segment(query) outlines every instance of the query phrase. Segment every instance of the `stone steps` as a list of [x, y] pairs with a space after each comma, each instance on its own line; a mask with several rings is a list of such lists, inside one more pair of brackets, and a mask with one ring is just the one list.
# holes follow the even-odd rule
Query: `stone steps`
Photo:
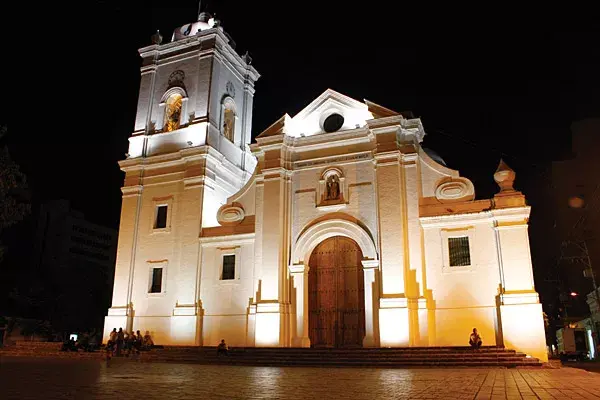
[[[125, 357], [121, 360], [136, 360], [150, 362], [162, 362], [241, 365], [280, 366], [381, 367], [387, 368], [398, 367], [512, 367], [539, 367], [543, 365], [538, 359], [528, 358], [525, 354], [511, 350], [489, 346], [476, 351], [466, 347], [393, 348], [332, 349], [324, 348], [311, 349], [303, 348], [231, 348], [227, 356], [218, 356], [215, 347], [187, 347], [168, 346], [143, 353], [139, 356]], [[45, 345], [19, 345], [2, 348], [0, 354], [33, 357], [79, 358], [88, 359], [102, 359], [106, 354], [102, 351], [91, 353], [77, 353], [59, 352], [60, 345], [49, 343]]]
[[523, 353], [492, 347], [483, 348], [477, 352], [469, 348], [400, 348], [360, 349], [313, 349], [291, 348], [231, 348], [227, 357], [218, 357], [215, 348], [187, 348], [165, 347], [142, 355], [142, 359], [169, 362], [169, 361], [243, 365], [261, 365], [286, 366], [290, 365], [307, 366], [366, 366], [383, 367], [406, 366], [503, 366], [507, 367], [526, 366], [538, 367], [543, 365], [540, 361], [534, 358], [529, 358]]

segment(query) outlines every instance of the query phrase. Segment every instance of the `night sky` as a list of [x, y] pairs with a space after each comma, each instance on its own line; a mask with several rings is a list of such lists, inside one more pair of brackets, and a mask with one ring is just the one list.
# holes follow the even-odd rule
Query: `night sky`
[[[577, 119], [600, 116], [600, 35], [580, 23], [577, 31], [549, 19], [504, 11], [504, 15], [482, 10], [479, 18], [455, 9], [455, 15], [439, 10], [389, 9], [385, 4], [373, 1], [350, 7], [347, 2], [325, 8], [318, 2], [267, 2], [211, 1], [208, 6], [235, 41], [240, 55], [249, 50], [255, 67], [262, 76], [256, 84], [253, 137], [286, 112], [293, 116], [328, 87], [359, 100], [367, 99], [397, 111], [411, 111], [423, 121], [427, 134], [424, 145], [437, 151], [451, 167], [474, 182], [478, 199], [491, 196], [498, 190], [492, 177], [501, 156], [517, 171], [516, 187], [525, 193], [534, 209], [531, 221], [532, 248], [536, 277], [547, 261], [535, 209], [545, 201], [544, 186], [548, 184], [548, 163], [570, 155], [570, 124]], [[158, 28], [168, 42], [174, 28], [196, 20], [198, 2], [97, 1], [76, 3], [67, 9], [54, 8], [46, 17], [49, 24], [37, 27], [39, 34], [27, 73], [15, 78], [26, 88], [26, 101], [35, 103], [34, 112], [9, 121], [7, 142], [12, 156], [27, 175], [35, 202], [64, 197], [91, 220], [117, 229], [121, 202], [120, 188], [123, 176], [117, 165], [127, 151], [127, 139], [133, 128], [138, 91], [140, 60], [137, 49], [150, 44], [150, 37]], [[14, 103], [2, 108], [0, 122], [7, 123]], [[16, 69], [23, 68], [24, 60], [17, 61]]]

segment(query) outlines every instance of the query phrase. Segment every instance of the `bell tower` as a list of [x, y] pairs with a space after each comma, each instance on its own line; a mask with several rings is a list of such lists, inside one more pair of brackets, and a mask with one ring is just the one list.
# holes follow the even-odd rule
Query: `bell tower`
[[162, 344], [201, 344], [202, 307], [198, 297], [199, 257], [199, 238], [202, 228], [218, 225], [216, 215], [219, 208], [248, 181], [257, 163], [250, 149], [254, 85], [259, 76], [248, 54], [241, 56], [235, 51], [235, 44], [216, 19], [207, 12], [200, 12], [197, 21], [176, 28], [169, 43], [164, 43], [162, 35], [158, 32], [152, 36], [152, 44], [139, 50], [142, 59], [140, 89], [133, 133], [129, 139], [129, 149], [125, 159], [118, 163], [125, 174], [118, 247], [112, 305], [105, 320], [105, 337], [114, 328], [149, 330]]

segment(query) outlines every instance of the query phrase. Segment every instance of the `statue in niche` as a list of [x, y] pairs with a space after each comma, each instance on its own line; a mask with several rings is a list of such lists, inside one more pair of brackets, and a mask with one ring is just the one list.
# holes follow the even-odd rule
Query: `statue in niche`
[[183, 100], [181, 95], [176, 94], [169, 97], [166, 103], [166, 118], [165, 131], [170, 132], [179, 129], [180, 125], [180, 119], [182, 108], [182, 100]]
[[228, 108], [227, 107], [224, 111], [223, 133], [226, 138], [233, 142], [234, 136], [234, 127], [235, 115], [233, 110]]
[[326, 187], [326, 200], [335, 200], [339, 199], [340, 195], [340, 191], [339, 178], [336, 174], [332, 175], [327, 178]]

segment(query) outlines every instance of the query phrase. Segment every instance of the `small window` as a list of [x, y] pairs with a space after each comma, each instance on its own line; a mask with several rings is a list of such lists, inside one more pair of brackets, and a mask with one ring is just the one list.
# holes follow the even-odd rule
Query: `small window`
[[235, 255], [224, 255], [223, 258], [223, 264], [221, 280], [231, 280], [235, 279]]
[[469, 241], [467, 236], [462, 237], [454, 237], [448, 238], [449, 253], [450, 267], [467, 266], [471, 265], [469, 246]]
[[166, 228], [167, 226], [167, 218], [168, 206], [166, 205], [161, 205], [157, 207], [156, 211], [156, 215], [154, 227], [156, 229]]
[[161, 293], [162, 291], [162, 278], [163, 268], [153, 268], [152, 271], [152, 279], [150, 287], [149, 293]]

